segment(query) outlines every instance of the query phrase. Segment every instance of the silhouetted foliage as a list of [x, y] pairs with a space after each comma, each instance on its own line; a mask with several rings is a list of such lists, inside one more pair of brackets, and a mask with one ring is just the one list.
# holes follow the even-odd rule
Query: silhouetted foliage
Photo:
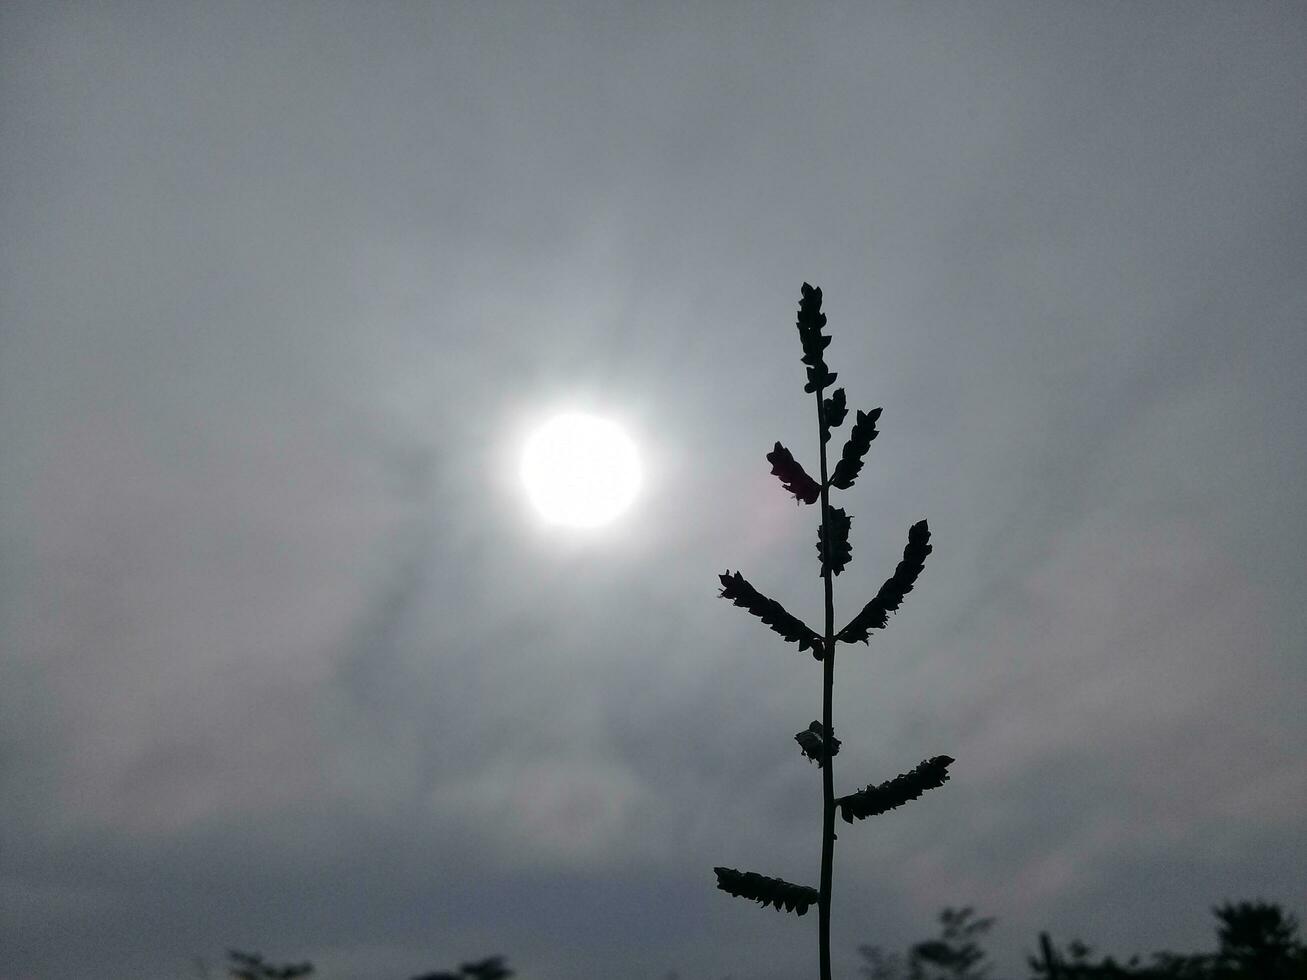
[[987, 957], [978, 942], [993, 925], [994, 918], [974, 918], [974, 909], [968, 906], [960, 909], [944, 908], [939, 915], [940, 927], [939, 937], [913, 944], [908, 957], [910, 980], [984, 980], [990, 968], [985, 961]]
[[846, 397], [843, 387], [833, 390], [831, 397], [824, 399], [822, 405], [822, 411], [827, 427], [826, 431], [822, 433], [822, 442], [829, 442], [831, 430], [841, 425], [847, 413]]
[[882, 586], [875, 597], [839, 633], [837, 639], [843, 642], [869, 642], [869, 630], [885, 628], [889, 613], [897, 611], [905, 595], [911, 591], [924, 566], [924, 561], [934, 548], [929, 544], [930, 532], [926, 521], [922, 520], [909, 529], [908, 543], [905, 547], [902, 559], [897, 566], [895, 572]]
[[772, 463], [772, 474], [779, 478], [785, 490], [794, 495], [800, 502], [811, 505], [820, 498], [821, 487], [803, 468], [780, 442], [776, 442], [773, 451], [767, 455], [768, 461]]
[[1218, 951], [1216, 955], [1217, 967], [1230, 975], [1249, 974], [1271, 980], [1302, 976], [1307, 952], [1297, 938], [1298, 923], [1295, 917], [1287, 914], [1277, 905], [1257, 902], [1224, 903], [1212, 910], [1218, 921]]
[[865, 962], [859, 971], [870, 980], [985, 980], [990, 968], [980, 942], [995, 922], [993, 918], [977, 918], [970, 906], [962, 908], [943, 908], [938, 917], [940, 927], [937, 936], [913, 944], [908, 950], [906, 958], [897, 954], [888, 954], [878, 945], [864, 945], [857, 948]]
[[859, 971], [868, 980], [903, 980], [903, 959], [898, 953], [888, 953], [879, 945], [864, 944], [858, 947], [859, 954], [866, 961]]
[[[819, 768], [823, 767], [825, 746], [824, 731], [822, 724], [819, 720], [814, 720], [807, 729], [795, 735], [795, 739], [800, 745], [804, 756], [817, 763]], [[839, 739], [831, 736], [829, 748], [829, 754], [832, 758], [837, 755], [841, 744]]]
[[868, 451], [871, 443], [879, 435], [875, 425], [883, 409], [877, 408], [868, 413], [858, 411], [848, 439], [830, 480], [830, 485], [844, 491], [851, 488], [863, 465], [863, 458]]
[[312, 975], [315, 969], [311, 962], [276, 965], [267, 962], [260, 953], [248, 953], [236, 950], [229, 950], [227, 954], [228, 962], [227, 969], [229, 976], [237, 980], [287, 980]]
[[1045, 932], [1040, 934], [1038, 954], [1027, 957], [1035, 980], [1307, 980], [1307, 948], [1297, 938], [1298, 922], [1277, 905], [1259, 901], [1222, 904], [1212, 910], [1218, 921], [1217, 930], [1218, 948], [1215, 953], [1179, 954], [1167, 951], [1153, 953], [1146, 962], [1137, 954], [1121, 962], [1111, 956], [1095, 958], [1092, 948], [1076, 939], [1060, 950]]
[[[315, 974], [315, 966], [309, 962], [294, 964], [275, 964], [267, 962], [261, 954], [230, 950], [227, 954], [228, 963], [226, 967], [227, 974], [234, 980], [293, 980]], [[493, 956], [483, 960], [464, 963], [456, 970], [424, 973], [411, 980], [508, 980], [516, 974], [507, 967], [504, 956]], [[209, 974], [201, 959], [196, 961], [198, 975], [206, 978]]]
[[767, 877], [753, 872], [743, 872], [724, 867], [714, 867], [718, 880], [718, 888], [734, 896], [747, 898], [758, 901], [764, 908], [771, 903], [776, 909], [796, 912], [800, 916], [804, 915], [810, 906], [818, 901], [818, 893], [816, 889], [791, 883], [778, 878]]
[[803, 350], [802, 363], [807, 366], [807, 383], [803, 391], [811, 393], [816, 392], [820, 403], [822, 390], [838, 377], [825, 366], [823, 352], [832, 340], [820, 332], [826, 323], [826, 317], [820, 310], [822, 299], [821, 290], [804, 283], [801, 292], [801, 300], [796, 322]]
[[502, 956], [494, 956], [484, 960], [462, 964], [458, 971], [445, 971], [420, 975], [412, 980], [505, 980], [515, 975], [513, 971], [508, 969]]
[[839, 798], [836, 802], [846, 823], [852, 823], [855, 818], [860, 819], [881, 814], [898, 807], [911, 800], [919, 798], [926, 790], [942, 786], [948, 779], [947, 767], [955, 760], [947, 756], [938, 756], [921, 763], [913, 770], [878, 785], [870, 786], [851, 795]]
[[798, 643], [800, 650], [812, 648], [814, 657], [820, 660], [822, 656], [822, 640], [815, 632], [785, 610], [780, 603], [761, 594], [748, 583], [738, 571], [732, 574], [729, 569], [719, 577], [723, 587], [719, 595], [732, 600], [733, 604], [745, 608], [788, 641]]
[[[1045, 932], [1039, 935], [1038, 952], [1026, 958], [1034, 980], [1307, 980], [1307, 950], [1297, 938], [1297, 921], [1278, 906], [1261, 902], [1246, 902], [1215, 907], [1220, 947], [1216, 953], [1155, 952], [1146, 958], [1136, 955], [1124, 959], [1096, 955], [1091, 947], [1076, 939], [1059, 948]], [[857, 949], [864, 962], [860, 971], [868, 980], [977, 980], [986, 976], [990, 968], [980, 944], [994, 920], [975, 918], [971, 908], [942, 910], [939, 936], [910, 945], [906, 956], [886, 953], [880, 945], [862, 945]]]
[[838, 576], [851, 560], [852, 554], [849, 539], [852, 518], [842, 509], [833, 507], [828, 510], [829, 523], [819, 527], [817, 546], [820, 563], [820, 570], [823, 574], [828, 567], [833, 574]]
[[[851, 562], [851, 515], [830, 505], [831, 488], [849, 490], [860, 472], [871, 443], [876, 437], [881, 408], [858, 413], [833, 474], [828, 475], [827, 445], [832, 428], [842, 423], [848, 411], [844, 388], [824, 398], [824, 391], [837, 377], [825, 364], [824, 353], [831, 341], [822, 331], [826, 324], [821, 291], [804, 282], [796, 321], [807, 379], [804, 390], [815, 395], [819, 434], [819, 480], [811, 477], [778, 441], [767, 458], [785, 490], [807, 504], [821, 500], [817, 545], [820, 575], [823, 581], [825, 621], [821, 636], [785, 610], [777, 601], [759, 594], [738, 571], [721, 574], [721, 596], [748, 610], [787, 640], [814, 651], [814, 657], [823, 663], [823, 717], [795, 736], [805, 757], [816, 762], [822, 774], [822, 844], [820, 888], [816, 890], [754, 873], [716, 867], [719, 889], [802, 913], [813, 903], [818, 904], [820, 979], [830, 980], [830, 913], [836, 801], [833, 786], [832, 760], [840, 746], [832, 725], [832, 696], [836, 642], [867, 641], [869, 630], [882, 628], [914, 585], [931, 550], [928, 526], [923, 519], [910, 529], [908, 544], [893, 576], [884, 584], [875, 598], [837, 636], [833, 618], [833, 579]], [[909, 773], [876, 787], [870, 787], [838, 801], [846, 821], [878, 814], [920, 796], [924, 790], [944, 784], [951, 758], [937, 755]]]
[[1040, 952], [1039, 957], [1029, 957], [1028, 962], [1037, 980], [1211, 980], [1211, 958], [1203, 955], [1186, 956], [1172, 953], [1155, 953], [1150, 964], [1145, 964], [1137, 954], [1119, 963], [1112, 955], [1095, 960], [1092, 948], [1078, 940], [1071, 941], [1064, 951], [1057, 949], [1045, 932], [1039, 936]]

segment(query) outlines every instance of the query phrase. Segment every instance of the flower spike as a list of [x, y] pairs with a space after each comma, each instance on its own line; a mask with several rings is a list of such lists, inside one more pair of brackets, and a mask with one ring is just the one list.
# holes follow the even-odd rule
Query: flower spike
[[[852, 518], [841, 508], [828, 508], [828, 523], [824, 526], [819, 526], [817, 548], [821, 561], [821, 574], [825, 574], [825, 569], [828, 564], [833, 574], [839, 575], [851, 559], [851, 546], [849, 542], [849, 535]], [[829, 532], [829, 541], [826, 540], [826, 532]]]
[[816, 392], [833, 383], [837, 375], [829, 370], [824, 361], [823, 351], [832, 340], [821, 332], [826, 323], [826, 316], [820, 312], [822, 297], [821, 290], [804, 283], [801, 290], [801, 300], [796, 323], [803, 350], [802, 362], [806, 365], [808, 382], [805, 386], [805, 392]]
[[904, 550], [903, 558], [897, 566], [894, 574], [884, 583], [876, 596], [837, 635], [838, 640], [846, 642], [868, 642], [869, 631], [887, 626], [888, 614], [897, 611], [905, 595], [911, 591], [924, 566], [925, 558], [934, 550], [929, 543], [930, 532], [925, 519], [910, 527], [908, 543]]
[[786, 491], [792, 494], [801, 502], [811, 505], [819, 499], [821, 491], [821, 485], [809, 475], [781, 443], [776, 442], [773, 451], [766, 456], [767, 460], [772, 463], [772, 474], [779, 478]]
[[851, 824], [855, 818], [862, 819], [881, 814], [920, 797], [926, 790], [941, 787], [949, 778], [947, 767], [955, 761], [950, 757], [941, 755], [922, 762], [912, 771], [878, 785], [868, 787], [855, 793], [835, 800], [844, 821]]
[[767, 877], [753, 872], [741, 872], [734, 869], [719, 866], [714, 868], [718, 881], [718, 888], [734, 896], [747, 898], [758, 901], [764, 908], [771, 904], [778, 910], [792, 911], [801, 916], [805, 914], [809, 907], [818, 903], [818, 891], [810, 887], [797, 885], [778, 878]]
[[814, 657], [820, 661], [823, 656], [823, 640], [818, 634], [784, 609], [780, 603], [761, 594], [738, 572], [732, 573], [728, 570], [718, 577], [723, 585], [719, 596], [732, 600], [733, 604], [744, 608], [789, 642], [796, 642], [801, 650], [812, 648]]
[[875, 425], [883, 409], [877, 408], [868, 413], [858, 410], [848, 439], [843, 449], [841, 456], [830, 479], [830, 485], [843, 490], [851, 488], [863, 464], [863, 458], [868, 451], [871, 443], [879, 435]]
[[831, 431], [841, 425], [847, 413], [847, 406], [845, 393], [843, 388], [837, 388], [829, 398], [823, 399], [822, 416], [825, 423], [823, 434], [823, 442], [829, 441]]

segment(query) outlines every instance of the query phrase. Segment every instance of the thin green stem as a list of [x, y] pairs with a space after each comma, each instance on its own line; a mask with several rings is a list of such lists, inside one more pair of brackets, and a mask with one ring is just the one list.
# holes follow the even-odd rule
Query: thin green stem
[[825, 623], [823, 670], [823, 737], [822, 741], [823, 813], [821, 872], [819, 895], [819, 946], [820, 980], [831, 980], [830, 955], [830, 930], [835, 811], [831, 749], [833, 734], [833, 682], [835, 651], [832, 572], [827, 553], [831, 539], [829, 524], [829, 493], [826, 448], [829, 432], [823, 408], [823, 389], [819, 388], [816, 393], [819, 434], [821, 501], [822, 574], [824, 589]]

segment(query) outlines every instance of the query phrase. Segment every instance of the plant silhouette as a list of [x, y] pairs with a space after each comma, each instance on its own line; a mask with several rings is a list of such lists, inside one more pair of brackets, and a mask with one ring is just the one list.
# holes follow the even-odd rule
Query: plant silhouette
[[494, 956], [481, 961], [462, 964], [457, 972], [446, 971], [423, 974], [412, 980], [505, 980], [514, 976], [514, 972], [505, 965], [504, 957]]
[[1212, 909], [1217, 921], [1218, 950], [1212, 954], [1179, 954], [1167, 951], [1153, 953], [1146, 964], [1136, 955], [1121, 962], [1110, 956], [1095, 958], [1091, 948], [1078, 940], [1070, 941], [1064, 950], [1057, 947], [1045, 932], [1039, 935], [1039, 954], [1027, 958], [1035, 980], [1307, 980], [1307, 947], [1297, 938], [1298, 920], [1274, 903], [1244, 901], [1236, 903], [1227, 902]]
[[[1046, 933], [1039, 933], [1037, 954], [1027, 956], [1031, 980], [1307, 980], [1307, 947], [1298, 938], [1298, 920], [1275, 903], [1246, 902], [1225, 903], [1212, 909], [1217, 921], [1218, 949], [1213, 953], [1153, 952], [1146, 959], [1136, 954], [1120, 960], [1111, 956], [1097, 956], [1092, 948], [1076, 939], [1059, 948]], [[868, 980], [983, 980], [991, 970], [981, 944], [995, 919], [976, 919], [970, 906], [960, 909], [945, 908], [939, 915], [940, 930], [936, 937], [911, 944], [905, 955], [886, 951], [881, 945], [862, 945], [857, 948], [863, 962], [859, 972]]]
[[980, 946], [980, 941], [993, 925], [993, 917], [975, 918], [973, 908], [969, 906], [960, 909], [946, 908], [939, 913], [940, 937], [915, 943], [909, 953], [909, 980], [984, 980], [989, 971], [985, 953]]
[[1211, 910], [1218, 920], [1218, 951], [1216, 955], [1217, 969], [1232, 975], [1249, 975], [1275, 980], [1307, 976], [1307, 950], [1297, 939], [1298, 923], [1295, 917], [1285, 913], [1278, 905], [1257, 901], [1253, 902], [1225, 903]]
[[836, 643], [868, 642], [871, 631], [882, 629], [914, 586], [932, 549], [926, 520], [911, 526], [902, 560], [877, 593], [838, 633], [834, 625], [833, 578], [842, 572], [853, 556], [849, 540], [852, 518], [843, 509], [830, 506], [830, 489], [845, 491], [853, 487], [877, 431], [881, 409], [857, 412], [839, 459], [828, 476], [827, 443], [848, 414], [844, 388], [834, 389], [828, 398], [824, 392], [838, 377], [825, 364], [824, 352], [832, 339], [822, 332], [827, 320], [821, 310], [822, 290], [803, 283], [797, 323], [807, 380], [804, 391], [815, 396], [819, 438], [819, 478], [812, 477], [779, 441], [766, 457], [783, 488], [806, 506], [821, 502], [817, 544], [824, 596], [825, 626], [820, 634], [786, 611], [780, 603], [759, 593], [738, 571], [721, 574], [721, 595], [757, 617], [786, 640], [811, 653], [823, 665], [822, 718], [794, 736], [804, 757], [816, 762], [822, 778], [822, 845], [819, 889], [723, 866], [714, 868], [720, 890], [802, 915], [813, 905], [818, 907], [820, 979], [830, 980], [830, 919], [836, 809], [848, 824], [898, 807], [948, 780], [948, 766], [955, 760], [943, 755], [928, 759], [906, 774], [836, 799], [832, 761], [841, 746], [832, 726], [832, 699]]
[[[281, 964], [270, 963], [259, 953], [234, 950], [227, 951], [226, 974], [234, 980], [295, 980], [313, 975], [316, 971], [312, 962]], [[507, 980], [517, 974], [507, 966], [504, 956], [493, 956], [482, 960], [464, 963], [456, 970], [424, 973], [411, 980]], [[202, 960], [196, 960], [197, 973], [201, 977], [208, 977], [209, 973]]]
[[879, 945], [860, 945], [857, 950], [865, 962], [860, 972], [870, 980], [926, 980], [985, 980], [990, 970], [986, 954], [980, 944], [995, 921], [992, 917], [976, 918], [972, 906], [960, 908], [945, 907], [938, 915], [940, 927], [939, 936], [914, 943], [908, 951], [905, 970], [904, 958], [896, 954], [886, 954]]
[[262, 954], [229, 949], [227, 971], [232, 980], [293, 980], [313, 974], [315, 969], [311, 962], [278, 965], [266, 962]]

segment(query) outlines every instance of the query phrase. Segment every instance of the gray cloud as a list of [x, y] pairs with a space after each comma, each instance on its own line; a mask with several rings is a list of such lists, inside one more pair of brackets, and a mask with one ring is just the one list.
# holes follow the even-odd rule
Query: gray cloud
[[[526, 976], [790, 976], [811, 966], [811, 929], [715, 893], [713, 863], [815, 879], [817, 780], [790, 740], [819, 710], [818, 672], [715, 596], [716, 573], [735, 567], [806, 618], [819, 613], [812, 519], [776, 489], [762, 457], [777, 438], [807, 458], [812, 432], [791, 321], [803, 279], [825, 287], [835, 367], [855, 407], [885, 406], [881, 437], [852, 496], [854, 564], [838, 580], [838, 609], [851, 611], [892, 570], [911, 522], [929, 516], [937, 543], [921, 584], [883, 637], [840, 657], [840, 784], [877, 782], [945, 750], [960, 761], [939, 796], [841, 835], [836, 878], [836, 961], [851, 970], [857, 943], [915, 940], [941, 905], [972, 903], [1000, 917], [994, 949], [1008, 974], [1043, 927], [1119, 950], [1206, 946], [1211, 902], [1260, 895], [1302, 909], [1303, 686], [1304, 414], [1307, 24], [1298, 8], [720, 6], [6, 6], [0, 13], [0, 904], [0, 976], [175, 975], [230, 945], [313, 959], [334, 976], [392, 978], [499, 951]], [[649, 480], [638, 506], [611, 531], [580, 538], [541, 530], [516, 487], [515, 458], [530, 424], [566, 404], [622, 419], [644, 450]]]

